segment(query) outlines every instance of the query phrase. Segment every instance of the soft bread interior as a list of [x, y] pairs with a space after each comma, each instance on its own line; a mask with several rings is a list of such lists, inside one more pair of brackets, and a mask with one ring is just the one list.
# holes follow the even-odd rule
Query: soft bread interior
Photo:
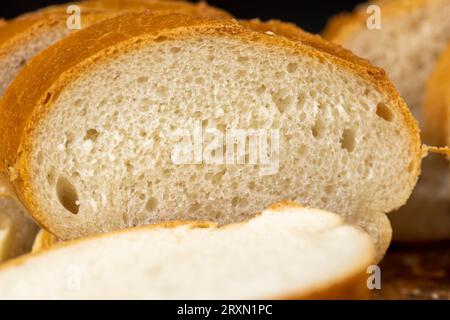
[[[368, 29], [367, 24], [375, 15], [366, 13], [369, 4], [362, 5], [354, 14], [337, 18], [330, 23], [325, 33], [327, 38], [340, 44], [385, 69], [404, 98], [423, 129], [422, 139], [428, 145], [444, 146], [443, 123], [448, 120], [442, 108], [441, 89], [446, 87], [443, 78], [447, 77], [448, 72], [438, 80], [428, 82], [428, 94], [426, 94], [426, 83], [435, 65], [437, 58], [450, 40], [450, 0], [426, 1], [395, 1], [369, 3], [380, 5], [381, 30]], [[423, 163], [421, 176], [418, 184], [407, 204], [398, 211], [390, 215], [394, 231], [394, 239], [401, 241], [434, 241], [448, 239], [450, 227], [449, 169], [441, 156], [431, 155]], [[425, 113], [423, 106], [425, 100]]]
[[[350, 71], [312, 56], [295, 54], [288, 49], [278, 48], [229, 36], [201, 36], [179, 40], [162, 41], [150, 46], [142, 46], [93, 66], [70, 84], [59, 94], [47, 116], [36, 126], [31, 158], [29, 163], [33, 190], [41, 211], [48, 215], [43, 223], [62, 240], [97, 232], [175, 219], [203, 219], [226, 223], [245, 220], [271, 203], [286, 199], [296, 200], [309, 205], [329, 209], [346, 216], [355, 216], [387, 211], [401, 205], [409, 195], [407, 188], [414, 173], [415, 157], [411, 152], [412, 139], [400, 112], [390, 101], [386, 94], [372, 83]], [[199, 123], [203, 130], [216, 129], [225, 134], [231, 129], [256, 130], [279, 130], [279, 151], [274, 147], [270, 165], [250, 164], [176, 164], [171, 157], [181, 140], [173, 135], [178, 128], [192, 132]], [[211, 136], [204, 134], [205, 144], [211, 143]]]
[[[99, 238], [66, 244], [55, 249], [11, 263], [0, 272], [0, 298], [10, 298], [106, 299], [244, 299], [267, 298], [304, 298], [318, 292], [326, 293], [327, 289], [337, 284], [349, 281], [356, 276], [365, 273], [365, 269], [373, 260], [373, 247], [368, 236], [355, 228], [344, 225], [338, 216], [327, 212], [284, 205], [267, 211], [246, 223], [219, 228], [206, 224], [173, 224], [135, 229], [103, 236]], [[361, 281], [354, 283], [351, 292], [367, 292], [365, 280], [363, 276]]]

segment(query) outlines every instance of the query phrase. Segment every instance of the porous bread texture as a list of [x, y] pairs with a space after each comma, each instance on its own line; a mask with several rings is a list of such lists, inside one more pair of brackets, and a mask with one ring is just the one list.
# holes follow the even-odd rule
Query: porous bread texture
[[[450, 39], [450, 0], [421, 0], [415, 1], [396, 0], [390, 1], [369, 2], [365, 5], [361, 5], [353, 14], [341, 15], [331, 21], [324, 33], [325, 38], [340, 44], [361, 56], [367, 58], [374, 64], [386, 69], [390, 77], [401, 93], [416, 118], [422, 123], [423, 117], [421, 109], [425, 90], [425, 83], [433, 69], [435, 63], [438, 56], [445, 47]], [[366, 11], [369, 5], [379, 5], [381, 14], [381, 30], [370, 30], [366, 23], [370, 15]]]
[[[240, 20], [240, 24], [253, 30], [269, 34], [270, 35], [284, 36], [291, 40], [299, 41], [316, 49], [321, 50], [346, 60], [350, 60], [364, 68], [373, 68], [368, 61], [353, 55], [351, 52], [339, 46], [334, 45], [328, 42], [323, 40], [320, 36], [311, 34], [304, 31], [294, 24], [276, 20], [262, 21], [258, 19]], [[392, 237], [392, 228], [388, 218], [384, 213], [369, 213], [364, 215], [360, 215], [353, 217], [348, 217], [347, 222], [360, 226], [372, 237], [378, 252], [377, 261], [380, 261], [390, 244]]]
[[450, 44], [443, 52], [439, 58], [427, 83], [425, 95], [425, 100], [423, 110], [425, 117], [424, 134], [429, 142], [436, 146], [450, 146]]
[[[0, 298], [5, 299], [233, 299], [265, 299], [284, 298], [289, 299], [320, 298], [368, 298], [366, 267], [373, 261], [374, 248], [368, 236], [355, 228], [344, 224], [341, 218], [329, 212], [298, 207], [293, 204], [284, 204], [268, 210], [248, 222], [219, 228], [213, 223], [189, 223], [177, 222], [128, 230], [63, 244], [43, 252], [13, 261], [0, 268]], [[69, 273], [74, 281], [68, 282]]]
[[[251, 31], [232, 21], [203, 19], [179, 15], [155, 16], [142, 13], [121, 16], [71, 35], [35, 58], [16, 79], [4, 97], [0, 115], [0, 128], [8, 133], [0, 143], [3, 160], [22, 199], [35, 219], [48, 230], [63, 240], [90, 234], [160, 221], [194, 219], [211, 220], [224, 224], [247, 219], [271, 203], [286, 199], [296, 200], [308, 205], [332, 210], [352, 220], [372, 220], [365, 216], [394, 209], [406, 201], [417, 179], [420, 164], [421, 148], [417, 125], [401, 99], [381, 70], [345, 59], [300, 42]], [[171, 136], [176, 129], [192, 129], [197, 120], [205, 128], [280, 130], [279, 170], [274, 175], [261, 175], [262, 165], [175, 165], [171, 158], [173, 149], [179, 142]], [[53, 66], [44, 82], [39, 76], [50, 60]], [[106, 37], [101, 45], [91, 41], [93, 35]], [[26, 96], [22, 95], [25, 83], [29, 89]], [[378, 248], [380, 256], [387, 248]]]
[[[430, 115], [423, 111], [426, 81], [433, 69], [438, 56], [450, 39], [450, 0], [420, 0], [412, 1], [396, 0], [394, 1], [370, 2], [360, 7], [352, 14], [338, 16], [331, 21], [324, 33], [326, 38], [340, 44], [386, 69], [390, 77], [398, 88], [421, 125], [425, 130], [422, 136], [425, 143], [442, 147], [442, 119], [437, 119], [438, 113]], [[450, 234], [450, 198], [448, 197], [449, 171], [444, 161], [434, 154], [424, 162], [419, 183], [407, 205], [391, 215], [394, 232], [394, 239], [401, 241], [432, 241], [448, 239]], [[382, 30], [369, 30], [365, 24], [369, 16], [366, 12], [368, 5], [380, 5]]]
[[[47, 14], [37, 14], [33, 15], [29, 14], [25, 17], [20, 17], [10, 22], [4, 27], [0, 29], [0, 68], [2, 71], [2, 76], [0, 79], [0, 97], [15, 77], [30, 59], [51, 45], [74, 31], [67, 27], [67, 19], [68, 15], [63, 12], [54, 12]], [[106, 13], [92, 13], [84, 12], [82, 22], [82, 28], [98, 21], [113, 17], [118, 14]]]
[[24, 209], [14, 197], [4, 194], [0, 194], [0, 263], [30, 251], [38, 228], [26, 214]]
[[[70, 4], [64, 4], [41, 9], [35, 12], [25, 14], [13, 20], [0, 30], [0, 69], [2, 73], [0, 80], [0, 97], [7, 87], [17, 74], [31, 58], [59, 40], [76, 30], [67, 28], [67, 20], [69, 16], [66, 11]], [[146, 9], [155, 14], [179, 13], [218, 18], [230, 17], [225, 11], [209, 6], [204, 3], [193, 4], [181, 1], [137, 0], [130, 1], [116, 0], [104, 0], [100, 1], [93, 1], [73, 2], [81, 9], [81, 29], [103, 20], [108, 19], [129, 11], [141, 11]]]

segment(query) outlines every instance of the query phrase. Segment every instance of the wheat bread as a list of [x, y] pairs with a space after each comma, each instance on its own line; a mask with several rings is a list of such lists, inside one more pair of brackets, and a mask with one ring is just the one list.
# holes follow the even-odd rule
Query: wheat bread
[[300, 207], [290, 203], [283, 203], [272, 207], [247, 222], [219, 228], [216, 224], [205, 222], [175, 222], [132, 229], [61, 244], [50, 249], [9, 262], [0, 268], [0, 298], [5, 299], [262, 299], [299, 299], [314, 298], [355, 299], [368, 298], [366, 269], [374, 259], [374, 249], [369, 237], [362, 231], [344, 224], [342, 218], [328, 212]]
[[[1, 140], [2, 161], [20, 197], [33, 217], [50, 232], [64, 240], [101, 232], [161, 221], [195, 219], [216, 221], [223, 224], [247, 219], [270, 203], [290, 199], [336, 212], [372, 231], [376, 244], [389, 243], [384, 237], [390, 233], [365, 224], [370, 221], [387, 228], [386, 218], [380, 213], [400, 207], [409, 196], [418, 176], [422, 152], [417, 125], [404, 103], [382, 70], [348, 56], [319, 49], [306, 43], [250, 30], [232, 20], [214, 20], [177, 15], [159, 16], [142, 13], [123, 15], [70, 35], [31, 61], [18, 76], [5, 95], [0, 112], [0, 129], [8, 133]], [[224, 129], [263, 129], [280, 131], [280, 149], [279, 170], [274, 175], [261, 175], [264, 165], [176, 165], [171, 154], [177, 142], [169, 135], [176, 129], [191, 129], [198, 120], [206, 127]], [[102, 45], [90, 39], [104, 37]], [[378, 252], [380, 257], [387, 248], [380, 246]]]
[[[443, 147], [440, 127], [443, 121], [435, 121], [427, 127], [422, 110], [426, 82], [435, 65], [437, 58], [450, 39], [450, 0], [394, 0], [392, 1], [374, 1], [360, 6], [352, 14], [344, 14], [332, 19], [324, 32], [326, 38], [341, 45], [366, 58], [376, 65], [385, 68], [389, 76], [397, 87], [424, 131], [423, 140], [427, 144]], [[418, 185], [405, 207], [390, 215], [394, 231], [394, 239], [407, 242], [444, 240], [450, 238], [450, 224], [449, 169], [441, 155], [431, 155], [423, 162], [422, 173]], [[380, 29], [371, 29], [366, 25], [375, 21], [378, 7], [382, 24]]]

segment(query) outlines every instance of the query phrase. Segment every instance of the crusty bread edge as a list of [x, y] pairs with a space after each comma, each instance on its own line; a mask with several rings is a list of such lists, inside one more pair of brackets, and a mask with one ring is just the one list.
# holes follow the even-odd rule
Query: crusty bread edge
[[[373, 245], [365, 252], [365, 256], [360, 256], [359, 264], [353, 268], [345, 275], [333, 282], [325, 285], [322, 284], [305, 292], [300, 291], [288, 293], [275, 297], [267, 297], [262, 299], [296, 300], [349, 299], [368, 299], [370, 294], [366, 284], [367, 278], [366, 268], [372, 263], [374, 255], [374, 250]], [[0, 272], [22, 265], [35, 257], [43, 255], [48, 252], [55, 251], [76, 245], [86, 243], [92, 240], [112, 237], [130, 232], [138, 232], [147, 231], [158, 228], [163, 228], [170, 229], [185, 226], [192, 228], [210, 228], [221, 229], [236, 228], [245, 224], [247, 222], [241, 222], [223, 226], [220, 226], [216, 223], [204, 221], [172, 221], [126, 229], [118, 230], [108, 233], [99, 233], [86, 238], [82, 238], [65, 242], [55, 243], [41, 250], [34, 250], [28, 254], [14, 259], [0, 265]], [[275, 214], [289, 208], [298, 209], [306, 208], [294, 202], [284, 201], [268, 207], [265, 212], [269, 211]], [[354, 227], [354, 229], [369, 238], [368, 235]], [[318, 210], [324, 213], [328, 211]], [[371, 243], [368, 239], [367, 243]]]

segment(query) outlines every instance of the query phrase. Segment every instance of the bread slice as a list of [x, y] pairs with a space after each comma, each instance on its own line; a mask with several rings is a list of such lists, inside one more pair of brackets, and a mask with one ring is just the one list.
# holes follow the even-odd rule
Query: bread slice
[[0, 299], [262, 299], [277, 299], [332, 298], [337, 299], [368, 298], [366, 267], [373, 261], [374, 248], [368, 236], [355, 228], [344, 224], [341, 218], [328, 212], [300, 207], [294, 204], [283, 204], [274, 206], [248, 222], [219, 228], [214, 223], [194, 222], [175, 222], [128, 230], [63, 244], [46, 251], [13, 261], [0, 268]]
[[[386, 69], [390, 77], [401, 93], [416, 118], [421, 122], [423, 117], [421, 110], [425, 87], [425, 83], [431, 72], [438, 56], [450, 39], [450, 0], [394, 0], [392, 1], [372, 1], [357, 8], [353, 13], [340, 15], [331, 20], [324, 33], [325, 38], [340, 44], [361, 56], [367, 58], [376, 65]], [[381, 21], [381, 29], [372, 29], [367, 26], [368, 19], [374, 17], [373, 11], [367, 12], [369, 6], [374, 5], [380, 7]]]
[[[159, 16], [142, 13], [123, 15], [70, 35], [34, 59], [18, 76], [4, 96], [0, 114], [0, 129], [6, 132], [0, 143], [2, 160], [21, 198], [34, 218], [62, 241], [95, 233], [162, 221], [195, 219], [216, 221], [222, 224], [245, 220], [271, 203], [287, 199], [334, 211], [353, 221], [374, 221], [373, 217], [402, 205], [409, 196], [418, 176], [422, 152], [417, 125], [400, 97], [381, 70], [347, 56], [321, 50], [302, 42], [249, 30], [232, 20], [213, 20], [177, 15]], [[280, 151], [272, 154], [273, 162], [256, 164], [176, 164], [171, 157], [180, 142], [171, 135], [178, 129], [190, 130], [198, 122], [203, 126], [229, 132], [233, 129], [260, 129], [280, 133]], [[374, 237], [378, 243], [387, 243], [378, 236], [389, 233], [378, 229]], [[90, 40], [104, 37], [103, 43]], [[387, 248], [378, 248], [380, 255]], [[272, 166], [279, 165], [273, 174]]]
[[[440, 53], [450, 40], [450, 0], [393, 0], [391, 1], [373, 1], [359, 7], [351, 14], [340, 15], [330, 22], [324, 33], [326, 38], [339, 44], [370, 60], [374, 64], [385, 68], [424, 130], [423, 141], [434, 146], [444, 146], [440, 135], [441, 129], [436, 128], [441, 125], [441, 121], [436, 121], [426, 129], [422, 107], [425, 91], [425, 85]], [[450, 235], [450, 225], [449, 170], [444, 158], [438, 155], [431, 155], [423, 163], [422, 174], [416, 189], [405, 207], [390, 215], [394, 231], [394, 239], [401, 241], [432, 241], [448, 239]], [[367, 21], [374, 11], [367, 12], [369, 5], [379, 5], [381, 16], [381, 30], [370, 30], [367, 26]]]
[[[64, 4], [41, 9], [35, 12], [25, 14], [11, 21], [4, 27], [0, 29], [0, 69], [2, 73], [0, 80], [0, 97], [7, 87], [17, 74], [30, 59], [54, 43], [76, 30], [68, 29], [67, 22], [69, 15], [66, 11], [70, 4]], [[204, 3], [193, 4], [188, 2], [178, 1], [136, 0], [129, 1], [119, 0], [103, 0], [99, 1], [87, 1], [75, 3], [81, 9], [81, 29], [98, 22], [118, 15], [128, 11], [141, 11], [146, 9], [158, 14], [179, 13], [218, 18], [230, 17], [225, 11], [209, 6]]]

